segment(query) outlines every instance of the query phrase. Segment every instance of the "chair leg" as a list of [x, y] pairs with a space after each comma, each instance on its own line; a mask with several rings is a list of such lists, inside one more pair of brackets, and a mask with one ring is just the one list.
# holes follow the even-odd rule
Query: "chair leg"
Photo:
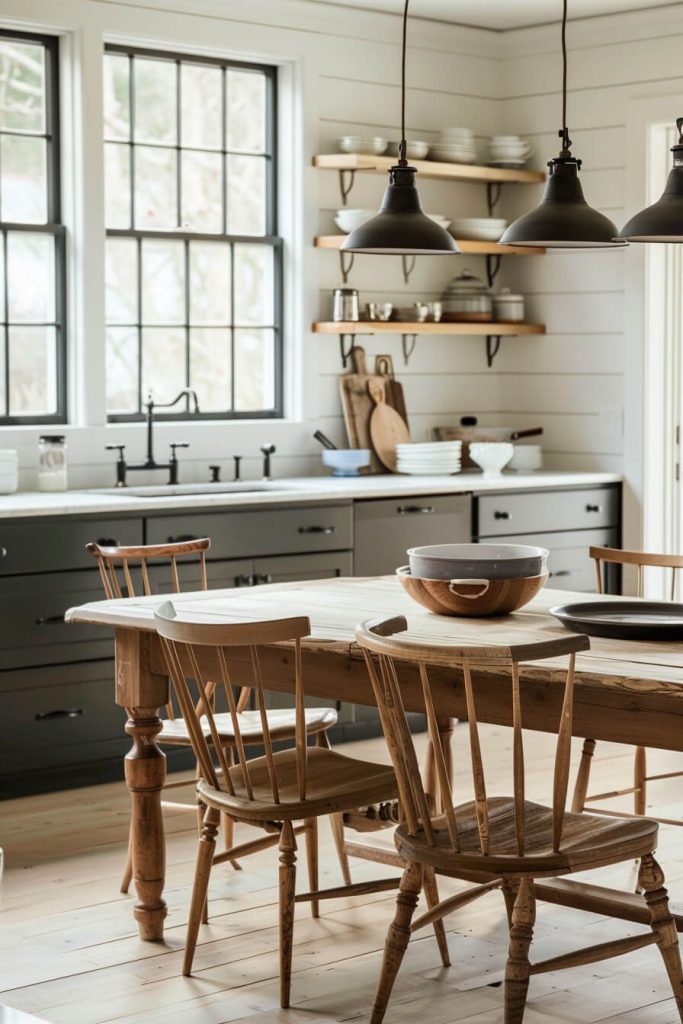
[[348, 885], [352, 884], [349, 860], [345, 847], [344, 826], [343, 817], [343, 813], [337, 813], [329, 816], [329, 820], [344, 881]]
[[129, 831], [126, 865], [120, 888], [121, 893], [128, 894], [133, 874], [133, 848], [132, 819], [129, 829]]
[[280, 1004], [283, 1009], [289, 1008], [290, 1000], [292, 956], [293, 950], [294, 902], [296, 874], [296, 852], [297, 846], [291, 822], [287, 821], [283, 823], [279, 846], [280, 855], [279, 880], [279, 921], [280, 943]]
[[512, 880], [508, 878], [503, 878], [502, 889], [505, 902], [509, 928], [512, 928], [512, 917], [515, 903], [519, 887], [519, 879]]
[[220, 822], [220, 812], [213, 808], [208, 808], [205, 815], [201, 837], [198, 844], [197, 860], [189, 915], [187, 936], [183, 968], [183, 976], [190, 976], [200, 923], [204, 914], [207, 898], [208, 886], [215, 848], [217, 834]]
[[382, 967], [372, 1012], [370, 1024], [382, 1024], [392, 989], [410, 938], [410, 924], [418, 901], [423, 879], [423, 867], [416, 863], [409, 863], [403, 874], [397, 899], [394, 919], [390, 926], [386, 937]]
[[664, 887], [664, 875], [662, 869], [651, 854], [646, 854], [641, 861], [639, 875], [639, 884], [642, 888], [650, 914], [652, 928], [657, 938], [657, 943], [666, 968], [681, 1021], [683, 1021], [683, 971], [677, 930], [670, 911], [667, 891]]
[[526, 1003], [530, 974], [529, 949], [531, 944], [535, 919], [535, 899], [533, 893], [533, 879], [525, 877], [520, 880], [519, 887], [513, 911], [509, 951], [505, 974], [505, 1011], [504, 1020], [505, 1024], [522, 1024]]
[[[430, 867], [425, 867], [423, 877], [423, 886], [427, 904], [430, 910], [439, 903], [438, 887], [434, 869]], [[445, 928], [443, 918], [433, 923], [434, 931], [443, 966], [447, 967], [451, 965]]]
[[596, 744], [595, 740], [586, 737], [583, 744], [582, 753], [574, 790], [571, 808], [572, 812], [579, 813], [583, 811], [586, 803], [593, 755], [595, 750]]
[[[309, 885], [310, 891], [317, 891], [319, 887], [318, 858], [318, 820], [315, 816], [311, 818], [305, 819], [304, 824], [306, 827], [305, 837], [307, 858]], [[311, 914], [313, 918], [319, 918], [319, 900], [310, 900]]]
[[634, 813], [640, 815], [646, 815], [646, 806], [647, 784], [646, 780], [647, 768], [647, 755], [646, 748], [640, 746], [636, 748], [634, 764]]

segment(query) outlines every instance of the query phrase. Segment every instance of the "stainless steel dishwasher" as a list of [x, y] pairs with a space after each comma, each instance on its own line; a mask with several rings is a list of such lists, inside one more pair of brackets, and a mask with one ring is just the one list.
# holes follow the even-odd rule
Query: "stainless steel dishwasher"
[[472, 538], [471, 515], [471, 495], [422, 495], [412, 497], [354, 501], [354, 575], [369, 576], [393, 574], [396, 568], [407, 563], [406, 549], [410, 547], [428, 544], [470, 542]]

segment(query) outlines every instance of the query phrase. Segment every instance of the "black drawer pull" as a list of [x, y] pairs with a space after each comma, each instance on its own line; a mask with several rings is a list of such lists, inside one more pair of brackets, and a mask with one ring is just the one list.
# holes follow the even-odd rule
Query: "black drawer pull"
[[37, 713], [34, 717], [36, 721], [48, 721], [66, 718], [73, 719], [83, 716], [85, 713], [83, 708], [69, 708], [56, 710], [45, 713]]
[[494, 519], [499, 520], [509, 520], [511, 517], [509, 512], [505, 511], [494, 511]]
[[398, 515], [423, 514], [433, 514], [435, 510], [433, 506], [424, 506], [410, 505], [408, 506], [399, 506], [396, 510]]
[[315, 525], [311, 526], [303, 526], [298, 528], [298, 533], [303, 534], [320, 534], [331, 535], [336, 533], [336, 526], [320, 526]]
[[198, 535], [188, 534], [179, 534], [181, 535], [169, 536], [167, 538], [167, 543], [176, 543], [191, 542], [199, 539]]
[[121, 546], [120, 541], [115, 538], [107, 537], [99, 537], [96, 542], [98, 546], [103, 547], [117, 547]]
[[235, 587], [253, 586], [253, 578], [250, 576], [245, 574], [241, 574], [234, 577]]
[[58, 615], [42, 617], [37, 618], [34, 623], [37, 626], [42, 626], [56, 624], [64, 624], [64, 614]]
[[560, 577], [578, 576], [581, 572], [577, 569], [572, 570], [566, 569], [562, 570], [559, 570], [549, 573], [549, 578]]
[[256, 585], [261, 584], [268, 584], [272, 583], [272, 578], [271, 574], [256, 574], [254, 578], [254, 582]]
[[586, 512], [594, 512], [596, 513], [601, 511], [601, 506], [592, 504], [588, 504], [584, 507]]

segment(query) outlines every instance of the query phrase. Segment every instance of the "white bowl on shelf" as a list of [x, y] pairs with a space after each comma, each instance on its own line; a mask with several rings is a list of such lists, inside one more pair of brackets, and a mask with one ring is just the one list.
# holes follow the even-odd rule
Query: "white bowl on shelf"
[[498, 241], [507, 227], [508, 222], [501, 218], [456, 218], [451, 223], [451, 229], [456, 238], [487, 241]]
[[388, 143], [386, 139], [382, 137], [365, 138], [358, 136], [344, 136], [337, 140], [338, 147], [341, 152], [349, 154], [370, 155], [381, 155], [386, 151]]
[[[407, 140], [406, 147], [406, 155], [408, 159], [425, 159], [429, 151], [430, 144], [422, 140]], [[398, 156], [398, 142], [388, 142], [387, 154], [393, 156]]]
[[472, 442], [469, 447], [470, 458], [483, 469], [485, 478], [489, 479], [501, 477], [503, 468], [512, 460], [514, 452], [514, 444], [507, 442]]
[[376, 215], [377, 211], [372, 209], [352, 208], [342, 208], [336, 211], [335, 219], [335, 223], [344, 233], [349, 233]]
[[509, 464], [509, 468], [521, 473], [530, 472], [534, 472], [542, 468], [543, 463], [542, 450], [542, 445], [520, 445], [514, 445], [514, 453]]

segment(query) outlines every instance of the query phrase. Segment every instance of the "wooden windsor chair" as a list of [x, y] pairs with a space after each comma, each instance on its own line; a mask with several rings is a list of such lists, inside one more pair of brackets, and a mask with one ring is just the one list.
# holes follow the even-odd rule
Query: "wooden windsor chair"
[[[169, 673], [198, 762], [197, 793], [206, 809], [198, 851], [182, 974], [190, 976], [212, 866], [233, 857], [279, 844], [280, 995], [282, 1008], [289, 1007], [295, 903], [309, 901], [316, 918], [319, 900], [398, 887], [399, 878], [360, 883], [319, 891], [317, 861], [312, 854], [317, 848], [317, 817], [338, 814], [372, 803], [394, 800], [398, 792], [392, 767], [353, 759], [323, 746], [308, 746], [301, 639], [310, 634], [310, 619], [302, 617], [247, 623], [198, 622], [196, 614], [188, 622], [177, 616], [170, 600], [155, 611], [155, 627], [162, 641]], [[260, 652], [263, 645], [289, 644], [295, 697], [296, 734], [294, 747], [277, 751], [265, 704]], [[262, 726], [265, 754], [247, 761], [243, 751], [244, 738], [231, 683], [233, 669], [242, 677], [250, 670]], [[266, 830], [267, 834], [227, 853], [215, 854], [215, 839], [221, 814]], [[238, 764], [228, 762], [209, 697], [209, 678], [223, 688], [232, 718]], [[310, 892], [295, 895], [296, 836], [303, 832], [307, 839]], [[207, 710], [201, 717], [197, 709], [202, 702]]]
[[[566, 812], [571, 745], [575, 653], [589, 648], [588, 637], [577, 635], [527, 645], [474, 647], [421, 644], [399, 636], [408, 628], [404, 617], [363, 623], [355, 633], [363, 650], [396, 774], [405, 821], [395, 832], [397, 850], [407, 864], [401, 883], [394, 920], [389, 929], [371, 1023], [381, 1024], [411, 933], [454, 911], [495, 888], [502, 888], [508, 913], [510, 941], [505, 977], [505, 1024], [521, 1024], [531, 975], [605, 959], [657, 942], [664, 960], [682, 1022], [683, 1018], [683, 976], [676, 927], [669, 909], [663, 873], [653, 857], [659, 826], [649, 819], [618, 819]], [[552, 878], [630, 860], [640, 856], [640, 880], [651, 925], [649, 933], [611, 941], [532, 964], [529, 955], [535, 917], [535, 879]], [[559, 720], [551, 807], [526, 800], [520, 667], [523, 662], [568, 656], [562, 712]], [[512, 796], [488, 796], [476, 714], [476, 675], [485, 671], [510, 674], [513, 717]], [[449, 777], [439, 745], [433, 693], [445, 684], [463, 686], [468, 715], [471, 765], [474, 800], [455, 806]], [[423, 785], [401, 697], [401, 674], [419, 673], [430, 738], [434, 746], [438, 781], [446, 797], [444, 815], [433, 816]], [[411, 924], [426, 869], [479, 884], [442, 901]], [[565, 903], [582, 909], [579, 899]]]
[[[647, 783], [656, 781], [683, 776], [683, 771], [678, 771], [647, 775], [647, 749], [638, 746], [634, 755], [633, 786], [589, 795], [588, 791], [593, 757], [596, 747], [596, 740], [587, 737], [584, 742], [572, 800], [572, 811], [593, 810], [592, 804], [626, 795], [633, 794], [635, 816], [646, 815]], [[683, 555], [649, 553], [602, 547], [590, 547], [589, 552], [595, 563], [598, 594], [604, 593], [604, 568], [608, 563], [624, 566], [635, 566], [637, 571], [636, 590], [638, 598], [644, 596], [644, 567], [655, 567], [671, 570], [669, 593], [671, 602], [677, 599], [678, 569], [683, 569]], [[683, 820], [650, 815], [651, 819], [663, 824], [683, 826]], [[629, 813], [595, 808], [596, 813], [626, 817]]]
[[[189, 585], [189, 589], [208, 590], [206, 558], [211, 542], [209, 538], [147, 546], [102, 546], [91, 542], [86, 548], [97, 560], [107, 599], [155, 594], [164, 587], [175, 593], [181, 592], [181, 574]], [[236, 704], [243, 742], [246, 747], [263, 745], [261, 716], [249, 708], [252, 698], [250, 686], [241, 686]], [[184, 718], [177, 715], [170, 699], [165, 708], [166, 715], [157, 742], [161, 745], [190, 747], [192, 743]], [[320, 746], [330, 747], [326, 731], [337, 723], [337, 713], [331, 707], [306, 708], [306, 728], [309, 735], [315, 735]], [[293, 741], [296, 730], [295, 712], [289, 709], [270, 709], [266, 712], [271, 734], [279, 741]], [[232, 761], [236, 747], [236, 739], [232, 717], [226, 713], [214, 716], [228, 761]], [[349, 878], [349, 862], [344, 846], [342, 819], [338, 817], [330, 821], [344, 877]], [[203, 809], [201, 805], [162, 800], [162, 808], [191, 811], [197, 815], [200, 830], [203, 818]], [[132, 831], [131, 830], [126, 868], [121, 887], [121, 892], [128, 893], [133, 871]], [[223, 831], [226, 850], [231, 850], [234, 840], [234, 821], [227, 815], [223, 815]], [[166, 782], [164, 790], [172, 790], [197, 785], [194, 779]], [[233, 857], [231, 864], [239, 870], [239, 862]], [[213, 688], [209, 687], [209, 699], [213, 700]]]

